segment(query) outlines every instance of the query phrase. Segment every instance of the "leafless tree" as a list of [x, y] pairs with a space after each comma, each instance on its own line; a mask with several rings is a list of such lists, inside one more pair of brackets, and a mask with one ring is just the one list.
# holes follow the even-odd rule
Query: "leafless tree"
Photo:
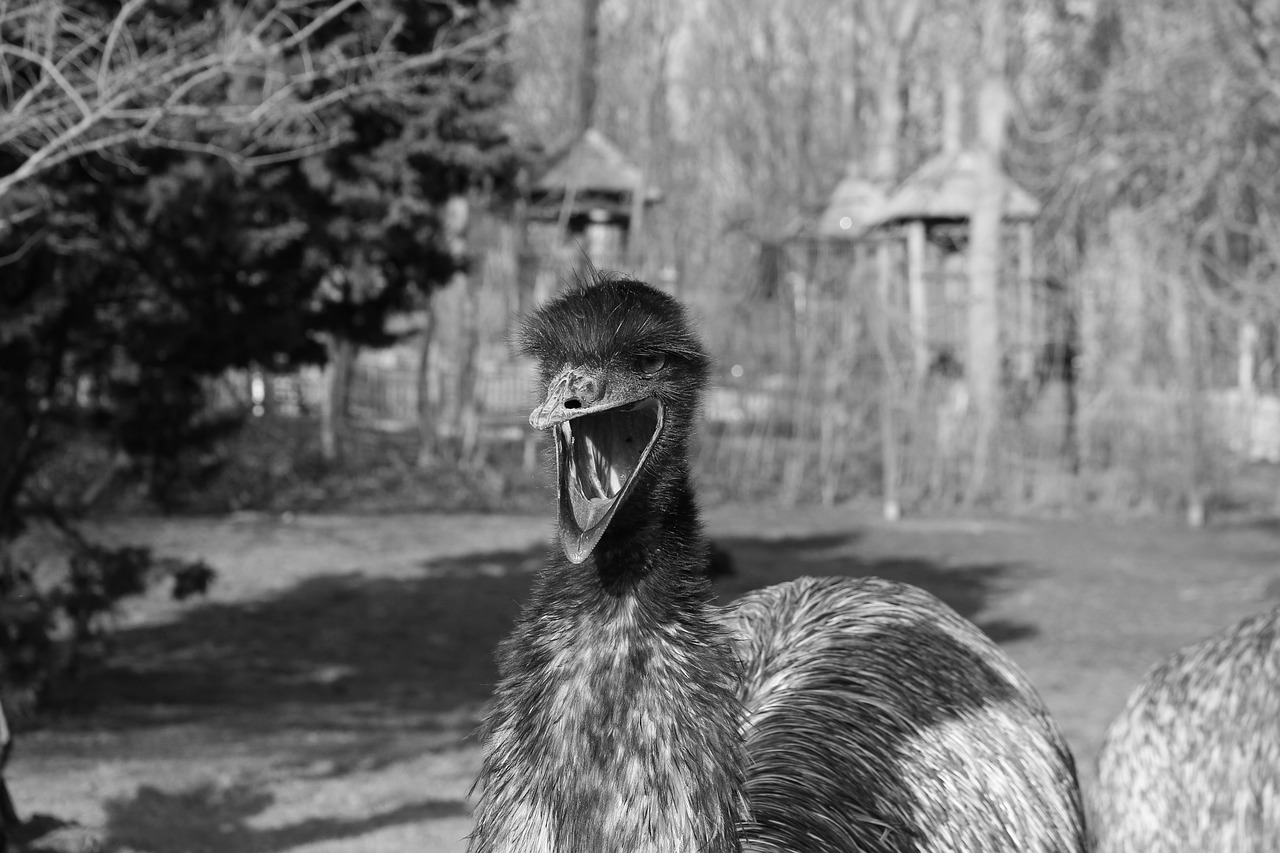
[[984, 0], [981, 37], [982, 75], [978, 103], [977, 173], [969, 243], [969, 339], [966, 373], [972, 395], [975, 416], [974, 455], [968, 488], [969, 499], [981, 498], [988, 489], [1000, 412], [1000, 335], [999, 288], [1004, 192], [1004, 173], [1002, 161], [1005, 145], [1008, 104], [1006, 75], [1007, 39], [1007, 0]]
[[[150, 0], [127, 0], [113, 17], [99, 17], [57, 0], [7, 0], [0, 4], [0, 131], [0, 206], [13, 191], [70, 159], [95, 154], [128, 162], [129, 151], [147, 147], [205, 151], [247, 167], [304, 156], [338, 144], [345, 129], [329, 120], [328, 107], [365, 95], [411, 99], [415, 79], [443, 63], [478, 53], [504, 35], [499, 27], [484, 28], [478, 35], [425, 54], [407, 55], [392, 49], [390, 37], [374, 42], [370, 34], [352, 31], [335, 38], [324, 28], [362, 5], [365, 0], [279, 0], [251, 8], [220, 4], [178, 29], [159, 32]], [[22, 209], [0, 207], [0, 225], [23, 215]]]

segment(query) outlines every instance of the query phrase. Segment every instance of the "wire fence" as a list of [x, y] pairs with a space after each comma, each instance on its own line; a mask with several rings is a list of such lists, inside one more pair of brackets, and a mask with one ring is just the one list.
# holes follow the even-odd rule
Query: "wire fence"
[[[700, 315], [717, 367], [706, 401], [695, 465], [701, 487], [714, 498], [766, 497], [787, 503], [839, 501], [866, 496], [891, 500], [905, 509], [943, 507], [965, 501], [973, 466], [975, 408], [965, 376], [968, 307], [962, 240], [946, 230], [928, 245], [930, 264], [913, 293], [900, 238], [865, 246], [797, 243], [760, 247], [755, 274], [720, 290], [705, 288], [681, 294]], [[1233, 336], [1236, 319], [1177, 286], [1186, 278], [1133, 236], [1113, 251], [1101, 250], [1071, 283], [1032, 276], [1010, 256], [1002, 280], [999, 341], [1003, 352], [994, 499], [1012, 507], [1070, 507], [1088, 504], [1168, 510], [1229, 491], [1229, 479], [1247, 465], [1280, 465], [1280, 396], [1274, 367], [1263, 359], [1244, 372]], [[474, 284], [484, 356], [475, 361], [475, 400], [483, 443], [530, 441], [526, 419], [536, 392], [533, 366], [506, 357], [514, 282], [492, 271]], [[364, 354], [356, 363], [346, 406], [348, 417], [393, 431], [416, 428], [424, 392], [430, 411], [454, 380], [449, 337], [443, 334], [431, 356], [432, 372], [420, 378], [415, 355]], [[318, 369], [285, 376], [237, 374], [218, 384], [219, 403], [289, 416], [315, 413], [325, 388]], [[436, 321], [447, 333], [452, 321], [446, 316]], [[927, 312], [915, 303], [927, 293]]]

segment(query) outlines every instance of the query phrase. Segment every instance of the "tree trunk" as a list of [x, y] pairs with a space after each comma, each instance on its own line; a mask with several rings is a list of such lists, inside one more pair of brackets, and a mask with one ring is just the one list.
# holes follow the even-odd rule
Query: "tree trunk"
[[17, 534], [21, 526], [18, 508], [18, 500], [27, 476], [31, 457], [40, 431], [38, 421], [26, 418], [20, 402], [12, 401], [5, 405], [4, 411], [0, 411], [0, 542]]
[[1018, 261], [1016, 282], [1018, 298], [1018, 337], [1017, 372], [1019, 380], [1027, 387], [1031, 385], [1034, 376], [1036, 360], [1042, 341], [1037, 314], [1035, 296], [1033, 237], [1031, 222], [1018, 222]]
[[966, 369], [975, 416], [973, 463], [966, 496], [970, 502], [986, 497], [991, 490], [1000, 408], [1000, 327], [998, 289], [1001, 254], [1001, 228], [1004, 188], [1001, 160], [1004, 144], [1008, 109], [1005, 76], [1005, 0], [986, 0], [982, 41], [984, 75], [979, 96], [979, 129], [974, 199], [969, 247], [970, 296], [968, 318], [969, 349]]
[[901, 88], [902, 50], [895, 45], [887, 61], [883, 64], [877, 86], [878, 116], [877, 142], [873, 170], [874, 178], [886, 188], [896, 183], [899, 163], [900, 136], [904, 113]]
[[453, 286], [460, 289], [459, 314], [459, 342], [452, 428], [453, 435], [457, 437], [459, 461], [465, 465], [473, 461], [479, 446], [479, 411], [477, 391], [477, 360], [479, 341], [477, 283], [480, 277], [477, 272], [475, 276], [459, 272]]
[[12, 730], [8, 722], [2, 697], [0, 697], [0, 852], [6, 849], [10, 834], [20, 828], [22, 822], [17, 812], [4, 778], [5, 769], [13, 746]]
[[632, 191], [627, 239], [626, 254], [633, 274], [646, 278], [643, 268], [646, 256], [645, 235], [646, 224], [645, 219], [649, 174], [651, 168], [652, 138], [652, 105], [646, 97], [642, 110], [643, 136], [643, 149], [640, 153], [640, 163], [636, 184]]
[[1113, 247], [1115, 286], [1115, 302], [1114, 309], [1116, 346], [1118, 350], [1111, 358], [1114, 380], [1125, 390], [1143, 384], [1143, 360], [1142, 346], [1144, 321], [1149, 311], [1146, 294], [1151, 262], [1150, 251], [1141, 238], [1136, 211], [1127, 207], [1121, 207], [1111, 211], [1108, 216], [1108, 227]]
[[1079, 385], [1081, 377], [1080, 354], [1085, 350], [1086, 344], [1080, 328], [1082, 324], [1078, 317], [1083, 311], [1083, 304], [1071, 306], [1065, 319], [1063, 363], [1064, 371], [1063, 391], [1064, 415], [1062, 454], [1067, 472], [1074, 476], [1079, 473], [1081, 465], [1081, 442], [1079, 432]]
[[[45, 371], [39, 381], [38, 390], [32, 388], [40, 359], [27, 354], [12, 358], [0, 375], [0, 453], [0, 543], [21, 531], [22, 521], [19, 503], [28, 478], [36, 466], [59, 383], [64, 377], [64, 364], [68, 343], [68, 325], [62, 321], [54, 324], [45, 346], [44, 355]], [[46, 266], [49, 275], [56, 274]]]
[[427, 296], [422, 302], [423, 322], [418, 341], [419, 355], [416, 372], [418, 450], [416, 464], [419, 469], [429, 468], [436, 458], [438, 443], [438, 426], [430, 394], [433, 364], [431, 356], [434, 343], [436, 321], [431, 297]]
[[960, 64], [949, 58], [943, 61], [941, 133], [943, 152], [949, 154], [957, 154], [963, 149], [964, 79]]
[[581, 44], [581, 63], [579, 69], [578, 135], [579, 136], [592, 126], [598, 87], [599, 43], [599, 15], [601, 0], [583, 0], [583, 22]]
[[517, 177], [517, 196], [513, 207], [512, 226], [514, 234], [515, 274], [517, 315], [523, 316], [529, 313], [533, 307], [539, 258], [530, 241], [528, 203], [528, 176], [526, 171], [522, 169]]
[[648, 82], [644, 89], [640, 106], [640, 150], [636, 152], [639, 163], [639, 181], [632, 195], [630, 226], [628, 238], [628, 259], [633, 272], [643, 278], [651, 278], [648, 266], [650, 259], [648, 248], [651, 242], [647, 220], [647, 196], [658, 159], [660, 137], [665, 137], [668, 126], [666, 113], [668, 92], [668, 59], [672, 34], [670, 29], [662, 30], [656, 10], [651, 6], [647, 9], [643, 37], [650, 46], [646, 50], [647, 66], [645, 76]]
[[1201, 392], [1196, 349], [1196, 336], [1189, 302], [1188, 285], [1181, 270], [1175, 270], [1166, 276], [1169, 300], [1168, 342], [1175, 362], [1180, 406], [1182, 410], [1184, 468], [1186, 479], [1186, 508], [1188, 525], [1201, 527], [1206, 522], [1207, 450], [1205, 443], [1204, 409]]
[[1256, 320], [1242, 320], [1238, 330], [1238, 346], [1237, 385], [1243, 398], [1251, 401], [1256, 391], [1256, 359], [1259, 336], [1259, 326]]
[[877, 296], [871, 318], [872, 330], [881, 363], [879, 413], [882, 459], [882, 489], [883, 513], [886, 520], [895, 521], [901, 517], [899, 458], [899, 438], [896, 414], [898, 394], [888, 315], [893, 274], [892, 267], [893, 263], [891, 243], [886, 239], [876, 244], [877, 277], [876, 288]]
[[320, 402], [321, 453], [324, 460], [330, 463], [340, 461], [342, 453], [342, 438], [345, 431], [351, 376], [355, 358], [356, 348], [353, 342], [331, 335], [326, 342], [328, 358], [325, 368], [324, 392]]
[[483, 279], [483, 255], [475, 250], [473, 237], [477, 223], [474, 215], [475, 199], [460, 194], [449, 200], [445, 227], [448, 246], [454, 257], [461, 259], [469, 257], [476, 259], [471, 269], [457, 272], [449, 286], [457, 302], [451, 302], [454, 333], [451, 338], [455, 351], [453, 360], [456, 368], [443, 402], [442, 417], [447, 430], [453, 439], [459, 464], [470, 464], [479, 446], [479, 409], [476, 391], [478, 350], [480, 342], [478, 292], [479, 284]]
[[894, 0], [882, 5], [881, 13], [887, 16], [882, 21], [883, 32], [878, 34], [882, 41], [881, 47], [883, 51], [877, 80], [878, 124], [873, 171], [874, 178], [887, 186], [897, 182], [900, 165], [901, 133], [905, 110], [903, 102], [902, 81], [906, 58], [914, 41], [920, 20], [921, 0]]

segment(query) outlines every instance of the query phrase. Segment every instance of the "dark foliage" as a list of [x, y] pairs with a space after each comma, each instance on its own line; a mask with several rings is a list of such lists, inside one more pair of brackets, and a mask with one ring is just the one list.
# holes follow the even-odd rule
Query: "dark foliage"
[[72, 676], [104, 651], [105, 633], [118, 602], [144, 593], [154, 584], [168, 580], [173, 598], [180, 600], [206, 592], [216, 572], [204, 562], [157, 557], [150, 549], [135, 546], [107, 547], [87, 541], [67, 528], [50, 525], [38, 536], [16, 541], [0, 549], [0, 681], [10, 713], [40, 699], [51, 687]]
[[[321, 154], [243, 175], [216, 158], [171, 151], [129, 151], [128, 167], [108, 157], [71, 162], [0, 200], [0, 252], [7, 286], [0, 290], [0, 393], [7, 404], [0, 413], [0, 535], [15, 533], [24, 486], [51, 445], [80, 429], [98, 430], [163, 502], [175, 483], [201, 474], [205, 451], [236, 423], [208, 417], [202, 381], [232, 367], [257, 366], [277, 370], [326, 358], [325, 342], [336, 337], [374, 347], [393, 341], [387, 319], [414, 304], [417, 295], [444, 284], [465, 262], [444, 239], [443, 207], [448, 198], [477, 190], [499, 195], [513, 175], [517, 158], [502, 119], [512, 81], [500, 41], [485, 56], [454, 59], [425, 73], [410, 94], [384, 98], [375, 90], [337, 105], [325, 121], [346, 130], [343, 143]], [[376, 45], [388, 40], [407, 57], [464, 40], [500, 23], [511, 3], [424, 4], [388, 1], [355, 6], [321, 30], [321, 43]], [[138, 21], [134, 37], [144, 42], [208, 10], [176, 2]], [[114, 14], [113, 4], [86, 4], [85, 13]], [[234, 97], [234, 92], [210, 92], [210, 99]]]
[[[135, 150], [69, 161], [0, 199], [0, 554], [19, 536], [29, 515], [68, 496], [38, 475], [59, 450], [87, 438], [107, 451], [111, 469], [143, 482], [153, 502], [167, 508], [214, 476], [226, 455], [216, 451], [240, 426], [240, 416], [210, 410], [207, 381], [232, 368], [285, 369], [326, 359], [326, 343], [336, 337], [374, 347], [394, 340], [387, 321], [466, 263], [447, 243], [443, 218], [446, 199], [471, 191], [499, 195], [514, 170], [515, 154], [501, 116], [512, 83], [500, 40], [488, 53], [433, 66], [410, 94], [388, 99], [377, 90], [337, 102], [324, 122], [345, 131], [341, 145], [319, 154], [246, 173], [198, 152], [205, 130], [190, 127], [191, 151]], [[25, 568], [6, 556], [0, 566], [0, 599], [7, 639], [1, 684], [47, 672], [61, 623], [83, 648], [97, 636], [113, 604], [172, 568], [139, 550], [114, 551], [80, 543], [63, 582], [35, 592]], [[361, 44], [370, 49], [389, 40], [405, 56], [425, 53], [491, 29], [512, 5], [484, 0], [450, 4], [381, 0], [357, 5], [324, 27], [316, 47]], [[129, 20], [135, 42], [144, 45], [210, 12], [206, 5], [172, 1]], [[199, 571], [175, 574], [175, 591], [198, 592], [207, 580]], [[290, 149], [287, 129], [276, 128], [256, 154]], [[11, 94], [18, 98], [39, 76], [17, 65]], [[110, 19], [119, 4], [80, 3], [82, 14]], [[20, 166], [11, 149], [0, 148], [0, 169], [7, 173]], [[208, 91], [210, 103], [245, 97], [244, 91]], [[74, 514], [84, 509], [74, 497], [57, 511]], [[307, 6], [298, 15], [322, 13]]]
[[[144, 181], [124, 174], [82, 185], [68, 194], [81, 212], [74, 217], [50, 210], [42, 223], [52, 237], [7, 270], [16, 286], [0, 293], [7, 322], [0, 325], [0, 385], [9, 404], [0, 416], [0, 451], [0, 478], [7, 487], [0, 497], [0, 530], [16, 531], [22, 487], [43, 456], [59, 442], [82, 431], [96, 432], [114, 450], [124, 454], [160, 497], [191, 467], [190, 457], [234, 427], [234, 420], [209, 415], [201, 381], [227, 368], [255, 363], [315, 361], [322, 353], [307, 335], [306, 297], [311, 287], [298, 233], [266, 203], [248, 202], [252, 189], [224, 164], [180, 160], [154, 163], [158, 171]], [[59, 245], [84, 240], [94, 252], [64, 254]], [[238, 201], [231, 189], [244, 189]]]

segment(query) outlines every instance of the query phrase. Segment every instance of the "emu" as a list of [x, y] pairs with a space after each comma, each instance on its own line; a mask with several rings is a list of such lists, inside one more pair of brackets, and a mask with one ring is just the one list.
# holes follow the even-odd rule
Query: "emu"
[[1182, 648], [1155, 666], [1130, 696], [1125, 707], [1109, 727], [1098, 757], [1098, 781], [1092, 799], [1098, 853], [1200, 853], [1253, 853], [1280, 850], [1280, 608], [1249, 617], [1212, 636]]
[[542, 399], [529, 418], [533, 427], [553, 432], [557, 473], [559, 548], [552, 551], [499, 655], [500, 679], [481, 733], [485, 749], [471, 853], [815, 851], [1083, 851], [1084, 823], [1074, 764], [1069, 749], [1036, 693], [1016, 665], [976, 628], [922, 589], [876, 579], [806, 578], [750, 593], [723, 611], [714, 605], [706, 569], [708, 549], [690, 482], [689, 439], [709, 361], [678, 302], [644, 283], [596, 273], [535, 313], [524, 327], [521, 346], [541, 364]]

